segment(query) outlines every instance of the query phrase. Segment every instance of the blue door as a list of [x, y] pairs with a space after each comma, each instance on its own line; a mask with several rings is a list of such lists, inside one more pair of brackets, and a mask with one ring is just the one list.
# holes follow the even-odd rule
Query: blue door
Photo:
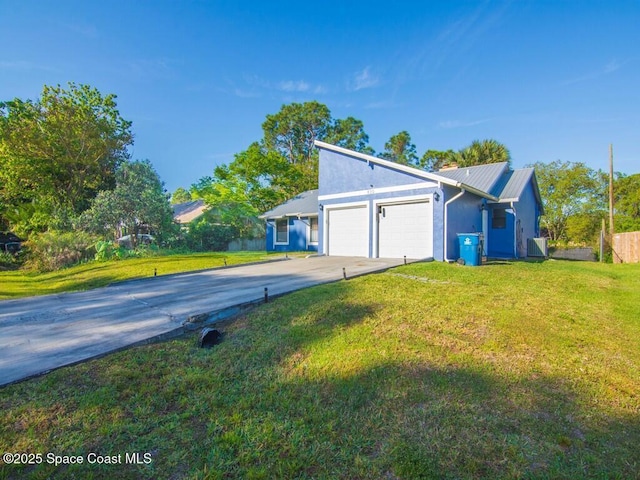
[[514, 246], [515, 242], [514, 233], [514, 229], [515, 217], [513, 209], [500, 206], [493, 206], [490, 212], [488, 239], [488, 256], [502, 258], [514, 258]]

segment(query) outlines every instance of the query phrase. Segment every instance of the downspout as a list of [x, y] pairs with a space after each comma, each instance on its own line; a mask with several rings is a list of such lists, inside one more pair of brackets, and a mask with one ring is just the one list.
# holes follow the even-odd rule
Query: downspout
[[513, 212], [514, 220], [514, 245], [513, 243], [514, 251], [514, 258], [518, 259], [518, 246], [517, 242], [518, 236], [517, 228], [518, 230], [517, 212], [515, 208], [514, 203], [512, 200], [510, 203], [511, 208]]
[[448, 229], [448, 208], [449, 204], [461, 197], [465, 193], [465, 189], [463, 187], [460, 193], [445, 202], [444, 207], [444, 262], [452, 262], [456, 259], [448, 259], [448, 243], [447, 239]]

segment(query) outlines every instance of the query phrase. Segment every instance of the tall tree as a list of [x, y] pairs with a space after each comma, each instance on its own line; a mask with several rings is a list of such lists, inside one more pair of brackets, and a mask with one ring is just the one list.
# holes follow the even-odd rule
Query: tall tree
[[255, 141], [248, 149], [235, 155], [234, 160], [226, 167], [219, 168], [214, 171], [214, 180], [225, 180], [231, 177], [235, 177], [246, 185], [247, 191], [247, 198], [251, 205], [261, 212], [267, 211], [291, 196], [305, 190], [315, 188], [317, 184], [317, 177], [310, 178], [304, 174], [304, 168], [299, 164], [290, 163], [278, 152], [266, 149], [264, 146]]
[[215, 169], [213, 177], [204, 177], [196, 184], [192, 185], [192, 191], [196, 197], [202, 198], [209, 207], [205, 221], [210, 224], [226, 227], [232, 227], [236, 237], [241, 238], [253, 238], [261, 234], [263, 230], [262, 221], [258, 221], [258, 215], [262, 212], [251, 203], [251, 190], [247, 182], [236, 175], [231, 174], [228, 166], [220, 166]]
[[[574, 222], [576, 231], [582, 231], [581, 235], [586, 235], [584, 224], [587, 216], [602, 216], [606, 210], [603, 204], [605, 189], [600, 173], [589, 168], [583, 163], [564, 162], [557, 160], [548, 164], [540, 162], [533, 164], [538, 182], [544, 207], [544, 214], [541, 218], [541, 225], [547, 232], [551, 240], [571, 240], [567, 228], [569, 223]], [[582, 216], [581, 220], [576, 217]], [[592, 223], [590, 228], [594, 228]]]
[[116, 185], [114, 189], [101, 191], [93, 200], [90, 208], [82, 215], [81, 222], [84, 227], [98, 233], [111, 232], [116, 239], [125, 231], [132, 236], [132, 244], [136, 246], [138, 235], [143, 227], [147, 228], [157, 235], [161, 235], [171, 228], [173, 221], [172, 210], [162, 182], [148, 159], [143, 161], [125, 162], [119, 167], [116, 173]]
[[371, 155], [375, 153], [373, 148], [368, 145], [369, 138], [365, 131], [363, 122], [353, 117], [347, 117], [347, 118], [334, 120], [328, 131], [325, 141], [328, 143], [355, 151]]
[[420, 160], [419, 165], [422, 168], [430, 172], [434, 172], [447, 165], [458, 161], [458, 154], [451, 149], [445, 151], [431, 150], [427, 150]]
[[173, 204], [178, 204], [188, 202], [192, 200], [192, 197], [191, 193], [182, 187], [178, 187], [171, 196], [170, 202], [173, 206]]
[[616, 230], [619, 232], [640, 230], [640, 174], [634, 174], [629, 176], [620, 176], [615, 182], [614, 189], [616, 221]]
[[316, 139], [320, 140], [325, 139], [331, 125], [331, 115], [327, 106], [316, 101], [301, 103], [293, 103], [283, 106], [277, 114], [267, 115], [266, 119], [262, 126], [264, 134], [264, 145], [269, 150], [275, 151], [287, 158], [290, 163], [299, 164], [308, 164], [313, 162], [317, 155], [317, 151], [314, 145]]
[[0, 103], [0, 158], [2, 165], [0, 172], [0, 204], [19, 225], [11, 225], [24, 233], [51, 228], [71, 227], [68, 220], [83, 211], [98, 191], [114, 187], [114, 172], [128, 157], [127, 147], [132, 144], [131, 122], [124, 120], [118, 112], [115, 95], [103, 95], [91, 86], [69, 83], [68, 88], [44, 86], [41, 97], [37, 101], [16, 99]]
[[406, 131], [402, 131], [397, 134], [392, 136], [384, 145], [385, 150], [381, 155], [382, 158], [404, 165], [414, 166], [417, 165], [418, 158], [415, 145], [411, 141], [410, 134]]
[[506, 146], [493, 139], [487, 139], [483, 140], [475, 140], [468, 146], [458, 152], [457, 161], [459, 166], [464, 167], [494, 163], [507, 162], [510, 164], [511, 160], [510, 153]]

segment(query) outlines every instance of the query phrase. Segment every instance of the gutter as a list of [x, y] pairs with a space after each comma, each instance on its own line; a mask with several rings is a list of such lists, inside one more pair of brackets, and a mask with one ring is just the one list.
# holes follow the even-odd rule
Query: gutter
[[444, 203], [444, 231], [443, 235], [444, 239], [444, 262], [454, 262], [456, 259], [448, 259], [448, 250], [447, 246], [448, 246], [447, 238], [448, 230], [448, 208], [449, 204], [453, 202], [462, 196], [463, 196], [466, 191], [465, 189], [461, 187], [461, 192]]
[[513, 246], [514, 250], [514, 258], [519, 258], [518, 255], [518, 247], [517, 242], [518, 234], [517, 230], [518, 228], [518, 224], [517, 211], [514, 205], [514, 201], [511, 201], [510, 204], [512, 211], [513, 209], [514, 221], [514, 242]]

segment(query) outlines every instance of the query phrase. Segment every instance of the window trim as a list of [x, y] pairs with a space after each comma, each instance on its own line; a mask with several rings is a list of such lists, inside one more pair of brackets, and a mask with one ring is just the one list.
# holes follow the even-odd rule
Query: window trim
[[[492, 208], [491, 225], [491, 229], [506, 229], [507, 225], [507, 208]], [[503, 212], [502, 215], [498, 216], [496, 214], [498, 211]], [[496, 221], [499, 221], [497, 225]]]
[[[317, 216], [310, 216], [309, 218], [308, 239], [308, 244], [313, 245], [318, 245], [319, 241], [319, 217]], [[312, 234], [313, 232], [312, 223], [315, 219], [316, 229], [316, 241], [312, 240]]]
[[[289, 225], [289, 219], [290, 218], [286, 217], [285, 218], [275, 219], [274, 224], [274, 245], [288, 245], [289, 243], [289, 234], [290, 230]], [[281, 222], [285, 222], [286, 228], [286, 241], [279, 241], [278, 238], [278, 223]]]

